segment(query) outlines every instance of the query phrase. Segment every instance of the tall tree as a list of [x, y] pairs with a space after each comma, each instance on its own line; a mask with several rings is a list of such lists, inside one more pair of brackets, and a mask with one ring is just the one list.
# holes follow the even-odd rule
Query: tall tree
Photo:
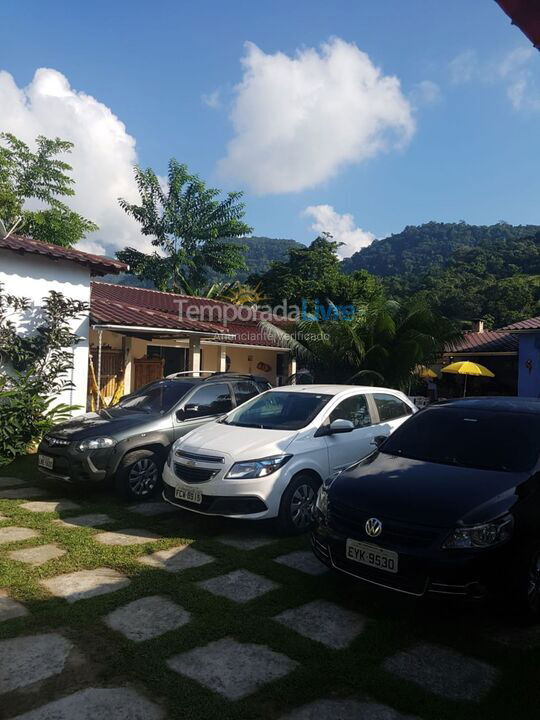
[[[52, 139], [40, 136], [36, 139], [36, 152], [32, 151], [26, 143], [9, 133], [0, 133], [0, 232], [4, 233], [15, 230], [31, 235], [34, 239], [67, 247], [74, 245], [88, 233], [98, 229], [97, 225], [72, 210], [60, 199], [74, 195], [74, 180], [69, 174], [72, 169], [60, 156], [71, 151], [73, 144], [60, 138]], [[43, 207], [32, 211], [26, 207], [28, 201], [38, 201]]]
[[151, 279], [159, 290], [196, 293], [206, 282], [209, 270], [230, 275], [236, 270], [245, 268], [244, 259], [245, 248], [235, 243], [222, 242], [222, 238], [246, 236], [252, 229], [243, 220], [245, 209], [241, 192], [229, 192], [225, 199], [219, 199], [220, 190], [207, 187], [198, 176], [188, 173], [188, 167], [171, 158], [168, 168], [168, 181], [166, 189], [152, 169], [135, 168], [135, 176], [141, 199], [140, 204], [133, 204], [123, 199], [119, 199], [120, 206], [139, 222], [143, 234], [152, 238], [152, 244], [161, 250], [165, 257], [157, 252], [145, 254], [131, 248], [118, 252], [117, 257], [130, 265], [130, 271], [138, 277]]

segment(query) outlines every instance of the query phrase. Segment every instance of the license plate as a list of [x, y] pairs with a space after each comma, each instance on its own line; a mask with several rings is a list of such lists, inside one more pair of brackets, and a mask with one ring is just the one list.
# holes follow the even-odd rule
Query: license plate
[[40, 454], [38, 457], [38, 466], [48, 469], [52, 470], [54, 461], [53, 458], [45, 455]]
[[346, 543], [346, 555], [347, 559], [372, 567], [394, 573], [398, 573], [398, 553], [387, 550], [371, 544], [357, 541], [349, 538]]
[[202, 504], [202, 494], [199, 490], [195, 490], [180, 488], [175, 488], [175, 495], [176, 499], [182, 500], [198, 504]]

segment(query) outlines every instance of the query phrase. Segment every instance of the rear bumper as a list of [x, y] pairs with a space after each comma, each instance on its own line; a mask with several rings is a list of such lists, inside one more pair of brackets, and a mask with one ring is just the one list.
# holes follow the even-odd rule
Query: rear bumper
[[327, 531], [319, 526], [313, 533], [311, 539], [312, 550], [319, 560], [334, 570], [366, 584], [419, 598], [428, 595], [451, 596], [468, 599], [480, 599], [503, 588], [511, 566], [508, 557], [508, 546], [504, 546], [480, 553], [458, 553], [454, 555], [445, 551], [433, 552], [415, 553], [408, 549], [388, 548], [399, 552], [400, 571], [395, 574], [363, 565], [348, 559], [345, 552], [347, 538]]

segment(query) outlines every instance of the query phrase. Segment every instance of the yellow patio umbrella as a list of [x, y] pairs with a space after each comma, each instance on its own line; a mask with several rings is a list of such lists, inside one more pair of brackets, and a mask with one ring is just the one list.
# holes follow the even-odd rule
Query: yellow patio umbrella
[[430, 378], [432, 379], [437, 377], [437, 374], [431, 369], [423, 365], [417, 365], [414, 371], [414, 375], [415, 374], [422, 378]]
[[484, 366], [475, 362], [467, 361], [460, 361], [449, 364], [441, 370], [444, 373], [465, 375], [463, 396], [465, 397], [466, 393], [467, 380], [467, 376], [495, 377], [494, 373]]

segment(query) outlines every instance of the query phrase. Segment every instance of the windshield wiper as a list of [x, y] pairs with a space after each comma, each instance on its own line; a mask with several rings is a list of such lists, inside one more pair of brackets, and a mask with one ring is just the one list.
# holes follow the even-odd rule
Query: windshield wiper
[[232, 426], [245, 427], [251, 428], [264, 429], [263, 425], [254, 423], [243, 423], [227, 422], [229, 423], [224, 423]]

